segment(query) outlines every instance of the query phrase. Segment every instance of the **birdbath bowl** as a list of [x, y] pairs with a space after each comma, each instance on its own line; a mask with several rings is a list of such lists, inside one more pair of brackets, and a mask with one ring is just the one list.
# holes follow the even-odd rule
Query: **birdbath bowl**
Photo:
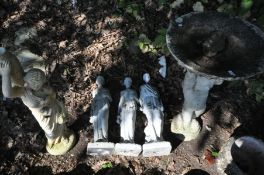
[[180, 66], [184, 67], [187, 71], [183, 83], [184, 102], [182, 112], [173, 119], [171, 126], [172, 132], [176, 133], [178, 138], [187, 141], [196, 138], [201, 130], [201, 126], [195, 118], [199, 117], [205, 110], [207, 97], [210, 89], [215, 85], [219, 85], [225, 80], [229, 81], [246, 79], [264, 71], [264, 34], [259, 28], [248, 22], [237, 17], [230, 16], [226, 14], [217, 12], [206, 12], [204, 13], [190, 13], [172, 20], [167, 31], [166, 39], [169, 50]]

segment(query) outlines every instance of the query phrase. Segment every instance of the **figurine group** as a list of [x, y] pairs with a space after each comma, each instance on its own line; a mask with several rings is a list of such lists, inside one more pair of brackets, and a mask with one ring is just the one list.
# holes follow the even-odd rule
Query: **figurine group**
[[[56, 94], [49, 85], [44, 72], [42, 70], [33, 67], [25, 72], [24, 64], [16, 56], [9, 52], [4, 48], [0, 48], [0, 73], [2, 77], [2, 91], [4, 96], [10, 98], [20, 97], [25, 105], [30, 109], [33, 115], [45, 133], [47, 140], [46, 148], [49, 153], [53, 155], [61, 155], [66, 153], [74, 146], [76, 138], [75, 134], [66, 127], [67, 113], [63, 104], [56, 99]], [[163, 108], [162, 103], [159, 98], [158, 92], [149, 84], [150, 78], [149, 74], [144, 74], [143, 78], [146, 83], [140, 87], [140, 98], [138, 99], [136, 91], [131, 89], [132, 81], [129, 77], [125, 78], [124, 83], [126, 89], [122, 91], [118, 108], [118, 114], [117, 121], [120, 125], [122, 142], [121, 144], [116, 144], [116, 151], [125, 155], [138, 155], [142, 150], [141, 146], [134, 143], [134, 137], [137, 103], [139, 103], [141, 109], [148, 119], [148, 123], [145, 129], [146, 139], [147, 144], [152, 144], [162, 142]], [[91, 112], [90, 121], [93, 125], [94, 129], [94, 143], [88, 143], [88, 154], [100, 155], [112, 153], [115, 145], [108, 142], [108, 128], [109, 110], [112, 99], [108, 89], [104, 88], [104, 77], [98, 76], [96, 80], [97, 88], [92, 92], [93, 100], [91, 106]], [[148, 147], [146, 147], [145, 155], [148, 156]], [[171, 147], [169, 143], [169, 150], [166, 154], [170, 153]], [[143, 146], [143, 156], [144, 154], [144, 144]], [[160, 155], [160, 153], [156, 153], [155, 155]]]
[[150, 78], [149, 74], [147, 72], [143, 77], [145, 84], [140, 87], [140, 95], [139, 100], [135, 90], [131, 89], [132, 81], [130, 77], [125, 77], [123, 85], [127, 88], [120, 92], [120, 99], [118, 107], [118, 111], [117, 122], [120, 126], [121, 143], [114, 144], [114, 143], [107, 142], [108, 122], [110, 102], [112, 101], [109, 91], [103, 87], [104, 83], [104, 79], [102, 76], [98, 76], [96, 80], [97, 88], [92, 92], [93, 98], [91, 106], [91, 115], [90, 122], [93, 123], [94, 133], [94, 143], [89, 143], [87, 149], [87, 153], [91, 155], [103, 155], [115, 153], [120, 155], [137, 156], [141, 153], [142, 149], [140, 145], [134, 143], [134, 136], [136, 116], [137, 107], [137, 103], [141, 104], [140, 110], [145, 114], [148, 121], [144, 131], [145, 135], [146, 144], [143, 145], [143, 156], [152, 156], [169, 154], [171, 150], [171, 146], [169, 142], [162, 141], [163, 113], [163, 106], [156, 89], [149, 84]]

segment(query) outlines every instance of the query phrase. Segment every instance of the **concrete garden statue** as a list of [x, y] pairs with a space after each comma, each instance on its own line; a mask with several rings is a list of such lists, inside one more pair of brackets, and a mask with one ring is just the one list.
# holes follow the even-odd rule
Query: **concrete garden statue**
[[120, 128], [121, 142], [123, 142], [124, 143], [119, 143], [115, 145], [115, 153], [121, 155], [134, 156], [138, 156], [142, 150], [141, 145], [135, 144], [134, 141], [135, 124], [138, 99], [137, 94], [135, 90], [131, 89], [132, 81], [131, 77], [126, 77], [124, 81], [124, 85], [126, 88], [125, 90], [121, 91], [120, 95], [120, 99], [118, 107], [118, 112], [117, 123], [120, 124]]
[[154, 87], [150, 85], [150, 76], [147, 72], [143, 76], [144, 84], [140, 86], [140, 96], [139, 100], [141, 108], [140, 109], [145, 115], [147, 119], [147, 124], [144, 130], [146, 143], [143, 146], [143, 156], [158, 156], [165, 155], [169, 154], [171, 150], [171, 146], [169, 142], [167, 142], [163, 141], [162, 133], [163, 129], [164, 114], [163, 111], [164, 110], [162, 102], [157, 91]]
[[184, 102], [182, 112], [173, 118], [171, 125], [171, 131], [176, 133], [176, 137], [182, 140], [187, 141], [194, 139], [198, 136], [202, 126], [198, 123], [197, 118], [205, 112], [207, 99], [210, 89], [215, 85], [219, 85], [225, 80], [229, 81], [236, 80], [242, 80], [251, 77], [264, 71], [264, 58], [263, 54], [264, 44], [264, 37], [263, 33], [260, 29], [246, 21], [223, 13], [215, 12], [206, 12], [204, 13], [190, 13], [177, 18], [171, 22], [166, 34], [167, 45], [171, 53], [181, 67], [187, 70], [184, 78], [183, 85]]
[[[75, 137], [74, 133], [67, 128], [66, 123], [67, 117], [67, 113], [62, 103], [57, 100], [54, 92], [47, 82], [44, 72], [38, 69], [32, 69], [25, 73], [25, 76], [21, 79], [19, 81], [24, 81], [24, 86], [18, 86], [14, 85], [17, 81], [12, 81], [15, 79], [11, 76], [18, 78], [12, 73], [16, 72], [13, 69], [20, 66], [15, 64], [21, 64], [16, 61], [11, 61], [16, 58], [8, 60], [2, 58], [3, 54], [0, 57], [0, 70], [2, 77], [2, 90], [5, 97], [11, 98], [20, 97], [25, 105], [30, 109], [33, 115], [45, 133], [48, 141], [47, 142], [46, 148], [49, 153], [53, 155], [60, 155], [64, 154], [70, 150], [74, 146], [75, 142]], [[3, 57], [9, 58], [5, 53]], [[16, 70], [21, 72], [21, 69]]]
[[97, 88], [92, 92], [93, 100], [91, 104], [91, 112], [90, 121], [93, 125], [94, 139], [94, 143], [88, 143], [87, 150], [87, 154], [92, 155], [102, 155], [111, 154], [114, 148], [114, 144], [108, 142], [108, 125], [109, 113], [110, 103], [112, 100], [109, 90], [103, 87], [104, 83], [105, 85], [105, 81], [102, 76], [98, 76], [96, 80], [96, 82]]

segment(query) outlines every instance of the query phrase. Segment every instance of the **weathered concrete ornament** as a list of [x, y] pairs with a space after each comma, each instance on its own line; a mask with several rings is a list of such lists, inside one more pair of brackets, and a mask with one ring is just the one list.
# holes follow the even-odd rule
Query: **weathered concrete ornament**
[[108, 155], [113, 153], [114, 149], [114, 143], [108, 142], [108, 125], [109, 113], [110, 103], [112, 100], [109, 90], [103, 87], [103, 86], [105, 82], [104, 78], [102, 76], [98, 76], [96, 80], [96, 82], [97, 88], [92, 92], [93, 100], [91, 106], [91, 112], [90, 121], [93, 125], [94, 131], [93, 129], [94, 135], [94, 143], [88, 143], [87, 150], [87, 154], [90, 155]]
[[[2, 90], [5, 97], [11, 98], [20, 97], [25, 105], [30, 109], [33, 115], [45, 133], [47, 140], [46, 148], [49, 153], [53, 155], [61, 155], [66, 153], [74, 146], [75, 142], [75, 134], [67, 128], [66, 123], [67, 113], [62, 103], [57, 100], [54, 92], [51, 87], [47, 83], [45, 73], [39, 69], [32, 69], [27, 72], [23, 78], [24, 83], [24, 87], [20, 86], [13, 85], [12, 73], [16, 70], [11, 70], [17, 67], [22, 67], [14, 64], [20, 64], [16, 57], [13, 54], [10, 58], [8, 54], [4, 56], [8, 59], [7, 60], [3, 59], [0, 60], [0, 69], [2, 77]], [[19, 69], [17, 71], [21, 71]]]
[[264, 155], [264, 144], [262, 141], [250, 136], [244, 136], [237, 139], [231, 138], [227, 141], [221, 149], [219, 153], [219, 156], [216, 161], [217, 172], [220, 174], [234, 175], [232, 174], [241, 175], [251, 174], [258, 175], [262, 175], [264, 171], [264, 161], [263, 163]]
[[177, 137], [182, 140], [188, 141], [196, 138], [199, 134], [201, 127], [196, 118], [202, 115], [206, 108], [206, 103], [209, 91], [214, 85], [219, 85], [225, 80], [229, 81], [234, 80], [246, 79], [255, 75], [263, 72], [264, 68], [264, 56], [262, 52], [264, 48], [264, 36], [262, 31], [255, 26], [247, 22], [236, 17], [232, 17], [224, 13], [212, 12], [204, 13], [190, 13], [177, 18], [171, 22], [167, 32], [166, 38], [168, 47], [173, 57], [177, 60], [179, 65], [187, 69], [183, 83], [184, 105], [181, 113], [173, 118], [171, 125], [171, 131], [177, 134]]
[[141, 145], [137, 144], [134, 143], [134, 136], [135, 128], [136, 114], [138, 98], [135, 90], [131, 89], [132, 81], [131, 77], [126, 77], [124, 81], [124, 85], [126, 88], [125, 90], [121, 91], [120, 95], [120, 99], [118, 107], [118, 112], [117, 123], [120, 124], [120, 128], [121, 142], [124, 142], [122, 143], [117, 143], [115, 146], [115, 154], [129, 156], [137, 156], [141, 153], [142, 149]]
[[166, 155], [170, 154], [171, 149], [171, 145], [169, 142], [163, 141], [162, 133], [163, 129], [163, 119], [164, 121], [163, 105], [161, 101], [158, 93], [156, 89], [149, 84], [150, 78], [149, 74], [146, 72], [143, 76], [143, 80], [145, 81], [145, 84], [141, 85], [140, 88], [140, 98], [139, 100], [141, 108], [140, 108], [142, 112], [146, 115], [147, 121], [147, 126], [146, 126], [144, 131], [146, 136], [145, 135], [145, 139], [146, 143], [143, 146], [143, 156], [147, 157], [154, 156], [159, 156]]

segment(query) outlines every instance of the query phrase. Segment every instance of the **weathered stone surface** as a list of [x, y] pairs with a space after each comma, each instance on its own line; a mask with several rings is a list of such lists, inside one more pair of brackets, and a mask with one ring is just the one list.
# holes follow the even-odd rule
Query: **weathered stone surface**
[[172, 148], [170, 142], [163, 141], [161, 142], [147, 143], [143, 145], [143, 156], [145, 157], [158, 156], [169, 155], [171, 151]]
[[108, 142], [96, 142], [94, 143], [88, 143], [87, 150], [87, 155], [99, 156], [102, 155], [111, 155], [114, 151], [115, 146], [114, 143]]
[[115, 146], [115, 154], [119, 155], [130, 156], [138, 156], [142, 151], [142, 146], [138, 144], [130, 143], [117, 143]]

